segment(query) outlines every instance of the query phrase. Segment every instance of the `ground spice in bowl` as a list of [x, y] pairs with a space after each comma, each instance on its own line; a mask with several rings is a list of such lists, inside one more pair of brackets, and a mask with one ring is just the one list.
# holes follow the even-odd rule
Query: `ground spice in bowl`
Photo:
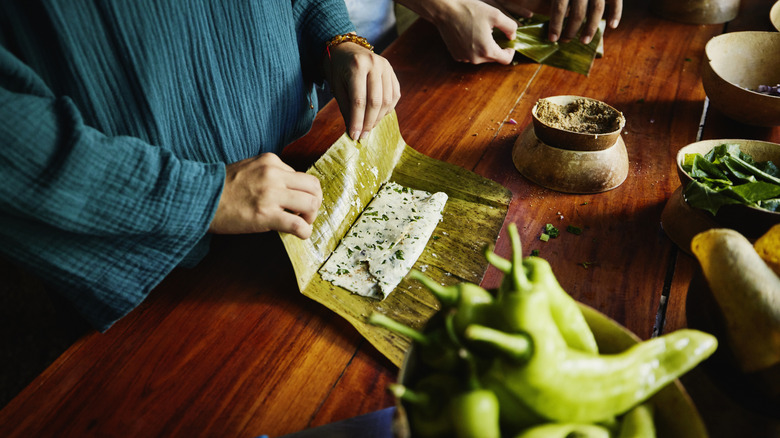
[[604, 102], [581, 96], [553, 96], [538, 100], [532, 111], [534, 131], [537, 137], [547, 145], [570, 150], [587, 151], [603, 150], [612, 147], [616, 143], [625, 124], [625, 119], [622, 113]]
[[536, 115], [540, 121], [551, 127], [579, 133], [602, 134], [613, 132], [620, 129], [620, 113], [599, 101], [582, 98], [560, 105], [545, 99], [540, 99], [537, 104]]

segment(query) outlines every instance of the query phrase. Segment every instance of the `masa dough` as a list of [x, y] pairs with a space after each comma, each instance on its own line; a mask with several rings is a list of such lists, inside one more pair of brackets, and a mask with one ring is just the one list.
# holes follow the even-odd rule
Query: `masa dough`
[[444, 192], [431, 193], [426, 191], [410, 189], [393, 182], [389, 182], [382, 186], [375, 197], [364, 210], [320, 270], [322, 278], [359, 295], [381, 299], [386, 298], [407, 274], [424, 250], [429, 239], [442, 217], [442, 212], [448, 198]]

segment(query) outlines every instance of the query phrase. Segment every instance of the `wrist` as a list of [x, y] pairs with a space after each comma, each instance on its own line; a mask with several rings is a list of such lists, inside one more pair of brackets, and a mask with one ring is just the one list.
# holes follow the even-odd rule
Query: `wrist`
[[348, 43], [353, 43], [363, 47], [373, 52], [374, 47], [363, 37], [359, 36], [353, 32], [349, 33], [335, 36], [326, 42], [326, 51], [329, 55], [331, 49], [341, 44]]

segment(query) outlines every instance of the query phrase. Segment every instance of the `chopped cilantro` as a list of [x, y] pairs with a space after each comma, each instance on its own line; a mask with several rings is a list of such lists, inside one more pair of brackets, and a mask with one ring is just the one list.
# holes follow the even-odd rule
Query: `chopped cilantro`
[[395, 258], [400, 260], [404, 260], [403, 251], [401, 250], [397, 250], [394, 254]]
[[570, 225], [568, 225], [566, 229], [569, 232], [576, 235], [580, 235], [582, 232], [583, 231], [582, 228]]
[[538, 257], [540, 252], [538, 252], [540, 251], [539, 250], [535, 250], [537, 249], [531, 251], [531, 256]]
[[549, 223], [545, 225], [544, 230], [544, 234], [546, 234], [551, 238], [555, 238], [559, 236], [559, 231], [556, 227]]

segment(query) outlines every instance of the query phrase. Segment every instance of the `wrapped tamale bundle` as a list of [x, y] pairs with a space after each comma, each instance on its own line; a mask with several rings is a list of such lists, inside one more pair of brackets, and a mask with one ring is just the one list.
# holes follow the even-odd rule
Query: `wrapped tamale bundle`
[[507, 40], [502, 32], [494, 32], [494, 37], [500, 46], [506, 48], [512, 48], [525, 57], [538, 63], [579, 73], [587, 76], [596, 57], [603, 55], [603, 34], [605, 27], [605, 21], [601, 20], [599, 27], [590, 43], [586, 44], [581, 43], [577, 38], [567, 42], [552, 42], [548, 38], [549, 17], [537, 14], [532, 17], [518, 20], [518, 26], [515, 39]]
[[411, 189], [446, 194], [447, 199], [441, 217], [413, 267], [443, 284], [452, 284], [464, 281], [479, 283], [488, 267], [482, 252], [483, 248], [494, 243], [503, 224], [512, 194], [499, 184], [462, 168], [425, 156], [406, 144], [400, 133], [397, 118], [394, 112], [383, 119], [365, 140], [355, 141], [345, 134], [335, 142], [307, 172], [318, 177], [323, 188], [323, 204], [314, 223], [312, 236], [306, 241], [285, 233], [280, 234], [296, 275], [299, 288], [303, 294], [324, 305], [347, 320], [382, 353], [399, 367], [411, 340], [369, 324], [365, 320], [372, 312], [379, 312], [410, 326], [422, 328], [429, 317], [435, 313], [438, 303], [428, 290], [415, 281], [404, 279], [383, 299], [359, 295], [324, 279], [320, 270], [359, 217], [387, 182]]

